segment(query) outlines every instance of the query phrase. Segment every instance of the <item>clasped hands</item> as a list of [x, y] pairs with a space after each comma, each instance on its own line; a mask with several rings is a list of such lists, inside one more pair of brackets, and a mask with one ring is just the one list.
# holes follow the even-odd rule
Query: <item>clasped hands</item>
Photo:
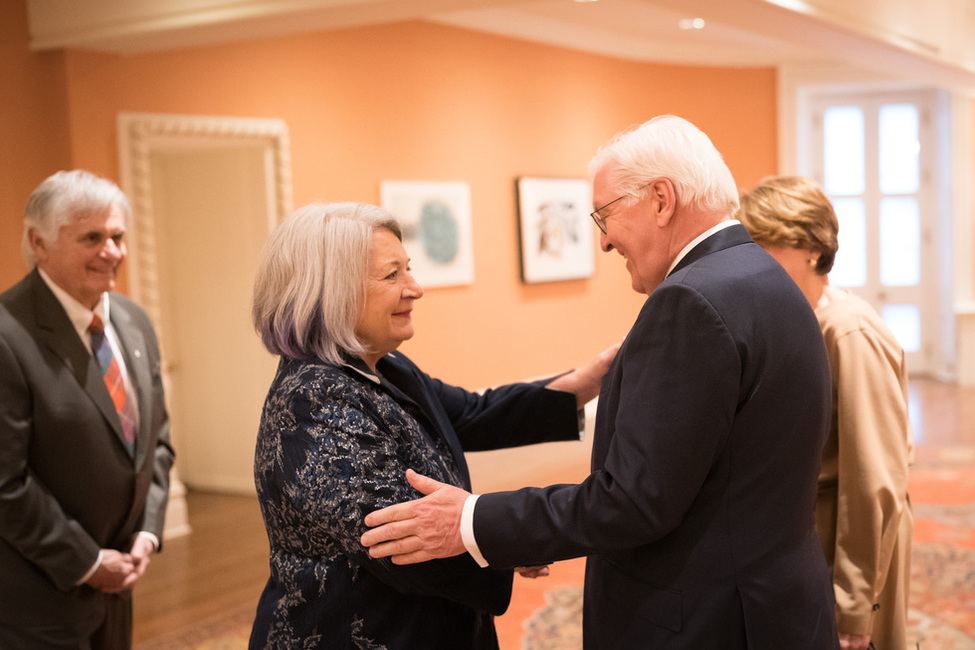
[[85, 583], [90, 586], [106, 593], [118, 593], [131, 589], [134, 585], [145, 573], [150, 561], [150, 557], [155, 549], [151, 539], [137, 534], [128, 553], [124, 553], [113, 549], [101, 549], [101, 561], [98, 567]]

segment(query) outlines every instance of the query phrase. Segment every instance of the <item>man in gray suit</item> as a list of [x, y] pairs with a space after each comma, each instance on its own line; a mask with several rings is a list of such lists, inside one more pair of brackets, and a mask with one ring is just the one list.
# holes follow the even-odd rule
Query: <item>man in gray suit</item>
[[32, 270], [16, 285], [0, 295], [0, 647], [5, 650], [104, 649], [119, 650], [131, 647], [132, 625], [131, 587], [144, 574], [152, 553], [160, 547], [173, 459], [156, 336], [147, 314], [127, 298], [112, 291], [126, 252], [124, 237], [132, 208], [117, 185], [82, 170], [52, 174], [31, 194], [25, 209], [22, 253]]
[[735, 219], [739, 200], [733, 177], [709, 139], [688, 121], [665, 115], [617, 137], [591, 161], [595, 220], [604, 252], [615, 250], [625, 258], [633, 289], [649, 296], [603, 380], [597, 410], [590, 476], [581, 483], [475, 496], [412, 474], [411, 484], [429, 497], [369, 514], [364, 523], [379, 526], [362, 537], [374, 556], [391, 556], [398, 564], [468, 552], [481, 563], [496, 567], [534, 564], [588, 555], [583, 618], [585, 649], [739, 650], [749, 648], [838, 649], [830, 577], [812, 525], [818, 470], [830, 414], [830, 378], [824, 345], [814, 313], [796, 285]]

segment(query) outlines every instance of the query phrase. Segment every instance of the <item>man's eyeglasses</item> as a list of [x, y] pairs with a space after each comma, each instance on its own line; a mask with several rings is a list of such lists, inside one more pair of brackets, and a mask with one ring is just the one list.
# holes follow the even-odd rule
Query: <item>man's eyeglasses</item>
[[605, 213], [608, 208], [622, 199], [626, 198], [626, 194], [610, 202], [605, 204], [601, 207], [590, 213], [593, 220], [599, 229], [606, 235], [606, 230], [605, 221], [610, 215]]

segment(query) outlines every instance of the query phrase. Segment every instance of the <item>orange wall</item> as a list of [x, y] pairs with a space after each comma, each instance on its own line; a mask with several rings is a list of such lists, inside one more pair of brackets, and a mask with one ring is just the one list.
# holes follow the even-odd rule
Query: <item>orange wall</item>
[[[136, 56], [118, 56], [69, 51], [64, 62], [70, 122], [70, 164], [118, 178], [116, 118], [119, 111], [281, 118], [289, 125], [295, 207], [313, 200], [378, 202], [380, 180], [466, 181], [471, 186], [476, 280], [472, 286], [428, 290], [414, 311], [417, 335], [402, 348], [432, 374], [471, 387], [555, 371], [584, 362], [625, 334], [644, 299], [631, 291], [621, 257], [597, 253], [595, 276], [585, 280], [529, 285], [520, 283], [514, 179], [521, 175], [585, 177], [587, 160], [615, 131], [665, 112], [688, 117], [712, 137], [743, 189], [777, 170], [774, 70], [691, 68], [629, 62], [424, 23], [405, 23]], [[12, 250], [5, 233], [19, 230], [19, 214], [4, 213], [3, 253]], [[20, 276], [4, 268], [0, 286], [10, 285]], [[213, 246], [233, 245], [233, 231]], [[44, 175], [38, 169], [31, 186]]]
[[71, 164], [68, 131], [68, 110], [63, 53], [30, 54], [27, 48], [26, 2], [1, 2], [0, 7], [0, 291], [12, 284], [23, 275], [25, 268], [19, 252], [24, 202], [32, 189], [47, 175]]

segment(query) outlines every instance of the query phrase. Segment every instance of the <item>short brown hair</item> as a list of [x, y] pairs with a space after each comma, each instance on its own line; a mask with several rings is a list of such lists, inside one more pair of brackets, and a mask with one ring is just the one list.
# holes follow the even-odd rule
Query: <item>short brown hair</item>
[[765, 178], [753, 189], [741, 196], [738, 218], [758, 244], [765, 248], [784, 247], [812, 251], [820, 254], [816, 266], [816, 273], [826, 275], [832, 268], [838, 247], [838, 221], [831, 202], [819, 185], [807, 178], [796, 176], [778, 176]]

